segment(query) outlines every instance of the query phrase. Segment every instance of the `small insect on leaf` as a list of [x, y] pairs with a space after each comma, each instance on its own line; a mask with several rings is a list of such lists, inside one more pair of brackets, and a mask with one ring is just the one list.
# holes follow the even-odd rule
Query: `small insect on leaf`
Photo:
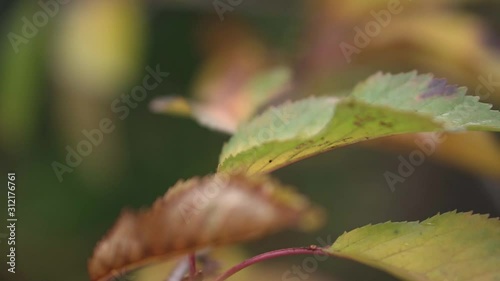
[[291, 189], [268, 177], [249, 177], [239, 174], [217, 174], [200, 178], [196, 178], [179, 182], [167, 191], [164, 197], [157, 199], [152, 208], [138, 212], [124, 211], [110, 231], [97, 245], [88, 265], [91, 280], [109, 280], [118, 272], [126, 272], [147, 264], [194, 252], [201, 249], [259, 238], [286, 228], [295, 227], [304, 230], [312, 230], [322, 223], [323, 211], [315, 207], [305, 198]]

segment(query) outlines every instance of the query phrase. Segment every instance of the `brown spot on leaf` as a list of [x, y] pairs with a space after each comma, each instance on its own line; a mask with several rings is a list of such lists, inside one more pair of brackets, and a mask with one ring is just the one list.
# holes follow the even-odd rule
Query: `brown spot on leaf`
[[360, 115], [356, 115], [354, 116], [355, 120], [353, 124], [358, 127], [362, 127], [367, 123], [376, 120], [376, 118], [372, 116], [369, 115], [365, 116]]
[[380, 121], [379, 124], [384, 127], [391, 128], [393, 127], [393, 123], [390, 122]]
[[315, 142], [312, 140], [311, 140], [301, 143], [294, 148], [297, 150], [298, 150], [302, 149], [307, 146], [309, 146]]

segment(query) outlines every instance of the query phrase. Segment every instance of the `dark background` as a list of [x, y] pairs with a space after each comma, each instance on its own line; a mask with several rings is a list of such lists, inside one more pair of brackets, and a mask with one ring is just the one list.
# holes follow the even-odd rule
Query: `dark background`
[[[130, 38], [109, 43], [109, 49], [98, 48], [95, 52], [107, 57], [123, 52], [121, 59], [132, 62], [116, 66], [108, 72], [110, 77], [117, 73], [117, 83], [103, 86], [105, 90], [95, 92], [87, 80], [69, 81], [58, 61], [68, 57], [60, 55], [64, 49], [61, 26], [70, 26], [64, 14], [73, 3], [68, 4], [26, 44], [21, 45], [19, 54], [14, 53], [7, 36], [9, 32], [20, 29], [22, 16], [31, 15], [39, 9], [34, 1], [0, 1], [2, 41], [0, 52], [0, 106], [1, 114], [0, 172], [17, 172], [17, 263], [15, 275], [6, 272], [7, 243], [0, 239], [0, 280], [87, 280], [86, 264], [95, 244], [112, 224], [123, 207], [148, 206], [178, 180], [214, 172], [222, 145], [230, 137], [201, 127], [191, 120], [150, 113], [148, 103], [152, 98], [173, 93], [188, 96], [198, 70], [205, 60], [197, 34], [205, 32], [205, 21], [219, 21], [212, 5], [194, 1], [184, 4], [179, 1], [152, 1], [136, 2], [136, 16], [123, 16], [124, 30], [139, 26], [139, 30], [126, 32]], [[354, 145], [308, 159], [280, 170], [274, 174], [283, 181], [293, 185], [327, 208], [329, 215], [328, 225], [318, 233], [308, 234], [284, 232], [250, 244], [247, 251], [255, 253], [282, 247], [308, 245], [315, 242], [317, 237], [337, 236], [345, 231], [370, 223], [403, 220], [421, 220], [441, 212], [459, 210], [500, 215], [499, 182], [433, 161], [427, 161], [392, 193], [382, 174], [388, 170], [395, 170], [399, 162], [396, 153]], [[307, 21], [302, 3], [293, 1], [245, 1], [219, 25], [229, 24], [231, 18], [236, 18], [249, 26], [281, 56], [294, 61], [299, 43], [308, 43], [299, 38]], [[73, 147], [84, 138], [80, 131], [96, 128], [102, 117], [110, 117], [117, 127], [73, 172], [64, 174], [63, 181], [59, 182], [51, 166], [54, 161], [64, 162], [67, 145]], [[111, 101], [142, 81], [145, 67], [158, 65], [170, 73], [169, 77], [142, 102], [122, 122], [110, 109]], [[483, 43], [493, 50], [499, 47], [500, 23], [497, 16], [500, 11], [497, 1], [466, 2], [460, 5], [454, 5], [453, 11], [473, 15], [481, 20], [487, 32]], [[391, 276], [351, 262], [334, 259], [320, 264], [321, 270], [340, 280], [393, 280]], [[398, 66], [376, 63], [379, 70], [419, 69], [419, 65], [400, 61]], [[105, 34], [94, 39], [113, 37], [103, 21], [102, 29], [91, 31]], [[91, 69], [101, 70], [101, 62], [97, 56], [95, 61], [88, 60]], [[6, 200], [1, 200], [0, 221], [4, 221]], [[80, 42], [88, 49], [98, 42], [90, 40]], [[92, 12], [82, 21], [97, 22]], [[299, 264], [301, 258], [280, 261]], [[366, 75], [362, 73], [353, 80], [360, 80]]]

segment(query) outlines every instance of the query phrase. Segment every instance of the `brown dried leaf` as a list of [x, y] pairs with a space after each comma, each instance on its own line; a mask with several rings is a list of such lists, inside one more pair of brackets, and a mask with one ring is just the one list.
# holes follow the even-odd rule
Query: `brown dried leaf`
[[168, 191], [163, 198], [157, 199], [152, 208], [138, 212], [124, 211], [111, 230], [97, 245], [88, 265], [91, 280], [108, 280], [120, 273], [128, 271], [150, 263], [193, 252], [204, 248], [234, 243], [254, 239], [290, 227], [297, 227], [304, 230], [309, 230], [321, 224], [322, 212], [311, 205], [309, 201], [289, 188], [267, 177], [248, 177], [241, 175], [230, 175], [218, 174], [179, 182]]

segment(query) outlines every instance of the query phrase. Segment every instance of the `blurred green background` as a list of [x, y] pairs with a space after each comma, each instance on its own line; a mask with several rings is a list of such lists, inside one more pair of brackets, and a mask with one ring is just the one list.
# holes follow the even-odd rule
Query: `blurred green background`
[[[301, 95], [343, 92], [378, 70], [396, 72], [416, 69], [420, 72], [432, 72], [457, 84], [469, 86], [472, 94], [480, 83], [479, 77], [490, 77], [500, 82], [500, 60], [498, 56], [500, 28], [498, 1], [400, 1], [405, 9], [393, 19], [351, 63], [347, 63], [339, 48], [340, 41], [350, 42], [355, 34], [354, 28], [374, 19], [371, 11], [383, 10], [389, 1], [256, 1], [244, 0], [228, 9], [221, 18], [218, 1], [65, 1], [42, 1], [5, 1], [1, 2], [0, 97], [0, 169], [5, 176], [10, 171], [17, 172], [17, 266], [15, 275], [6, 271], [7, 243], [0, 238], [0, 280], [87, 280], [86, 263], [96, 243], [113, 223], [122, 208], [148, 206], [178, 180], [214, 172], [222, 145], [230, 136], [201, 127], [192, 120], [152, 113], [148, 104], [155, 98], [166, 95], [203, 96], [204, 78], [225, 84], [235, 82], [224, 72], [241, 66], [244, 79], [275, 62], [290, 64], [295, 72]], [[427, 161], [392, 193], [383, 176], [384, 172], [397, 170], [399, 155], [407, 156], [411, 150], [396, 151], [386, 148], [357, 145], [338, 149], [287, 167], [274, 173], [281, 180], [294, 186], [328, 209], [329, 219], [325, 228], [314, 234], [285, 232], [245, 245], [250, 254], [283, 247], [316, 244], [316, 237], [336, 237], [345, 231], [367, 224], [395, 220], [419, 220], [450, 210], [471, 211], [500, 215], [499, 167], [498, 136], [489, 136], [494, 141], [487, 147], [474, 142], [456, 148], [490, 156], [490, 173], [482, 173], [465, 165], [453, 166], [450, 162], [486, 163], [484, 159], [448, 158]], [[72, 172], [64, 173], [60, 182], [53, 168], [54, 161], [64, 164], [68, 146], [74, 149], [85, 137], [81, 130], [95, 130], [103, 118], [109, 118], [116, 126]], [[112, 108], [113, 102], [142, 82], [147, 66], [157, 67], [171, 74], [148, 94], [123, 120]], [[320, 264], [320, 271], [332, 280], [395, 280], [387, 275], [352, 262], [334, 259]], [[500, 87], [494, 86], [483, 99], [498, 108], [500, 102]], [[7, 200], [1, 195], [0, 221], [5, 222]], [[301, 257], [277, 261], [286, 264], [300, 263]]]

